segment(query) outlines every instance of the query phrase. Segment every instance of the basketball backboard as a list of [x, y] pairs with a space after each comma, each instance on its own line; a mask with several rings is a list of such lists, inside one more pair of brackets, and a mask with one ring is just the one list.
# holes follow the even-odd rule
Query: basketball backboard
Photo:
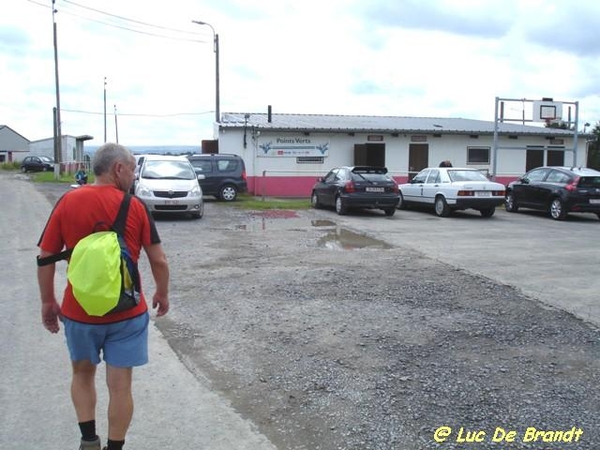
[[546, 99], [541, 100], [537, 100], [533, 101], [533, 121], [536, 122], [546, 122], [546, 123], [562, 119], [562, 102], [556, 102]]

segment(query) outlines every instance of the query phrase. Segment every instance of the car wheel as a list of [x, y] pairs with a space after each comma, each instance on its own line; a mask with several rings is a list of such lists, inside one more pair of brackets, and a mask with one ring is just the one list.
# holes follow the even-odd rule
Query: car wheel
[[448, 217], [450, 214], [450, 209], [444, 197], [440, 195], [436, 197], [435, 202], [435, 213], [440, 217]]
[[518, 206], [516, 202], [512, 193], [507, 193], [505, 200], [505, 207], [506, 211], [511, 212], [517, 212], [518, 210]]
[[237, 195], [237, 190], [235, 186], [231, 185], [226, 185], [221, 188], [219, 196], [221, 200], [226, 201], [233, 201], [236, 199]]
[[335, 209], [338, 215], [345, 215], [347, 211], [347, 209], [343, 202], [341, 197], [339, 196], [337, 196], [335, 202]]
[[495, 208], [489, 208], [487, 209], [481, 209], [480, 212], [482, 217], [487, 218], [494, 216]]
[[321, 205], [318, 199], [317, 193], [316, 192], [312, 192], [311, 197], [311, 206], [316, 209], [321, 207]]
[[27, 168], [24, 166], [21, 167], [21, 172], [24, 173], [28, 172], [27, 171]]
[[564, 220], [568, 214], [565, 209], [564, 204], [560, 198], [554, 198], [550, 205], [550, 213], [551, 217], [555, 220]]
[[397, 207], [399, 209], [403, 210], [407, 209], [407, 206], [405, 202], [404, 201], [402, 193], [400, 193], [399, 196], [399, 201]]
[[384, 209], [385, 215], [389, 217], [393, 216], [395, 214], [396, 208], [387, 208], [389, 209]]

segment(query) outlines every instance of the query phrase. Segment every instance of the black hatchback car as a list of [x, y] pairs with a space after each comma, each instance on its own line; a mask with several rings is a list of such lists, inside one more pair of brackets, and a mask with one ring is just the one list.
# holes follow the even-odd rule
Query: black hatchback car
[[387, 175], [387, 168], [381, 167], [361, 166], [345, 167], [333, 168], [326, 176], [322, 178], [314, 185], [311, 196], [311, 203], [314, 208], [318, 208], [322, 206], [333, 206], [338, 214], [343, 215], [351, 208], [382, 209], [387, 216], [393, 216], [399, 201], [399, 192], [397, 183]]
[[569, 213], [595, 213], [600, 219], [600, 172], [589, 168], [561, 167], [539, 167], [528, 172], [519, 179], [508, 184], [506, 191], [505, 207], [508, 212], [516, 212], [521, 208], [528, 208], [547, 211], [554, 220], [564, 220]]
[[54, 161], [52, 158], [45, 156], [26, 156], [21, 163], [21, 171], [24, 173], [31, 171], [31, 172], [46, 171], [52, 171], [54, 168]]
[[200, 179], [199, 182], [204, 195], [209, 195], [224, 201], [234, 201], [239, 193], [247, 192], [247, 178], [244, 160], [239, 155], [231, 154], [196, 154], [187, 156], [198, 175], [203, 174], [205, 179]]

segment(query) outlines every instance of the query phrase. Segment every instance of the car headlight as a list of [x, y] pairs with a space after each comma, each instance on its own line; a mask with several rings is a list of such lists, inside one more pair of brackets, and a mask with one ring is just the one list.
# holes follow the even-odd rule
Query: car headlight
[[153, 195], [151, 190], [147, 187], [142, 185], [138, 185], [137, 194], [139, 196], [145, 197], [149, 197]]
[[200, 186], [194, 186], [191, 190], [190, 192], [191, 196], [201, 196], [202, 194], [202, 192]]

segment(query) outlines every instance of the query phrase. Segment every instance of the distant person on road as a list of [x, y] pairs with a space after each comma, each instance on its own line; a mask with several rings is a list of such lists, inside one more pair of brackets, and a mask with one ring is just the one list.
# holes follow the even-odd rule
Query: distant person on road
[[[45, 328], [52, 333], [59, 332], [59, 318], [63, 325], [72, 364], [71, 395], [81, 433], [80, 450], [101, 450], [101, 441], [96, 432], [96, 397], [95, 376], [101, 353], [106, 365], [106, 381], [109, 393], [108, 416], [108, 441], [105, 450], [122, 450], [133, 413], [132, 382], [132, 368], [148, 362], [148, 334], [149, 312], [143, 293], [139, 303], [131, 309], [102, 316], [89, 316], [76, 300], [71, 285], [67, 284], [61, 304], [57, 302], [54, 291], [55, 263], [38, 267], [38, 280], [42, 304], [42, 321]], [[95, 231], [95, 227], [99, 222], [113, 223], [124, 197], [134, 180], [135, 160], [131, 153], [122, 145], [107, 143], [97, 150], [92, 164], [96, 182], [88, 188], [69, 191], [57, 201], [38, 243], [41, 259], [56, 254], [65, 248], [70, 249], [81, 239]], [[166, 314], [169, 309], [168, 289], [169, 279], [168, 262], [153, 220], [145, 206], [138, 198], [132, 196], [126, 221], [125, 240], [134, 261], [138, 261], [142, 248], [148, 257], [156, 287], [151, 306], [157, 309], [157, 317]]]
[[75, 178], [76, 182], [80, 185], [87, 184], [88, 180], [88, 176], [86, 171], [83, 165], [81, 165], [79, 169], [75, 174]]
[[439, 167], [453, 167], [452, 164], [449, 160], [445, 160], [441, 162], [440, 161]]

